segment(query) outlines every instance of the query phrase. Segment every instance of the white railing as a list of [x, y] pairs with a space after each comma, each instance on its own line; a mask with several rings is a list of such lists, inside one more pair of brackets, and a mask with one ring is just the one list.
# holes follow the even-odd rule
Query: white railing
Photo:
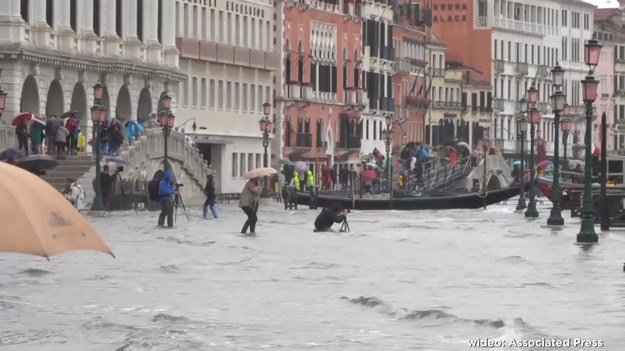
[[8, 123], [3, 125], [0, 121], [0, 152], [10, 147], [18, 147], [17, 140], [15, 133], [15, 128]]
[[[164, 150], [164, 140], [161, 128], [146, 129], [144, 134], [140, 138], [131, 145], [125, 147], [125, 150], [120, 153], [120, 157], [131, 165], [127, 172], [129, 176], [138, 176], [147, 169], [149, 161], [163, 158]], [[191, 175], [201, 186], [209, 174], [215, 174], [215, 171], [211, 169], [197, 150], [186, 142], [184, 134], [172, 130], [168, 140], [168, 157], [172, 163], [176, 161], [182, 164], [182, 169]], [[147, 177], [151, 178], [153, 174], [146, 174]], [[180, 168], [174, 166], [175, 170]]]

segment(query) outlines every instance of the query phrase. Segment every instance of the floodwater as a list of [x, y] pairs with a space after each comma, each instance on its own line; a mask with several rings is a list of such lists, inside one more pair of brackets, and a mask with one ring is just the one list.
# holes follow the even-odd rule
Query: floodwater
[[[514, 200], [505, 205], [494, 205], [485, 210], [399, 212], [395, 211], [352, 211], [349, 220], [351, 232], [312, 233], [312, 224], [318, 210], [283, 211], [277, 203], [260, 208], [256, 238], [238, 235], [244, 216], [235, 204], [218, 206], [222, 218], [202, 220], [199, 209], [190, 209], [190, 223], [180, 212], [175, 230], [155, 228], [157, 212], [125, 212], [91, 220], [118, 258], [94, 252], [75, 252], [53, 257], [50, 263], [43, 258], [14, 254], [0, 254], [0, 345], [21, 343], [83, 345], [81, 350], [90, 351], [90, 345], [110, 345], [110, 350], [130, 343], [129, 350], [323, 350], [341, 351], [432, 350], [469, 350], [468, 341], [483, 338], [507, 343], [497, 350], [516, 350], [510, 340], [570, 339], [570, 350], [622, 350], [625, 345], [625, 230], [600, 234], [600, 242], [589, 249], [574, 244], [580, 221], [565, 216], [567, 224], [561, 231], [546, 227], [547, 205], [539, 206], [541, 218], [529, 221], [514, 211]], [[572, 347], [575, 339], [600, 340], [602, 348]]]

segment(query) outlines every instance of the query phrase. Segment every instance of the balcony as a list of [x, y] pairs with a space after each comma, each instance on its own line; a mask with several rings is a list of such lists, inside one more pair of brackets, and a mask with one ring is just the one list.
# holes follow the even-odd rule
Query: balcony
[[498, 60], [494, 60], [493, 63], [493, 68], [495, 73], [504, 73], [505, 69], [505, 65], [504, 61]]
[[410, 59], [406, 58], [396, 58], [395, 63], [395, 68], [397, 72], [402, 73], [407, 73], [411, 72], [412, 64], [411, 66]]
[[471, 112], [473, 114], [489, 114], [493, 112], [493, 111], [492, 107], [474, 106], [470, 106]]
[[414, 109], [426, 111], [427, 110], [430, 104], [430, 100], [424, 97], [410, 96], [405, 96], [404, 99], [404, 105], [407, 107], [416, 108]]
[[526, 63], [516, 63], [516, 66], [515, 71], [517, 75], [522, 76], [526, 76], [528, 73], [528, 64]]
[[[506, 29], [510, 29], [523, 32], [527, 32], [537, 34], [546, 34], [545, 27], [541, 24], [532, 23], [513, 19], [509, 18], [498, 17], [494, 17], [492, 26]], [[551, 34], [553, 35], [557, 35], [557, 31]]]
[[550, 103], [546, 102], [538, 102], [537, 105], [538, 110], [541, 111], [542, 114], [547, 114], [550, 110]]
[[366, 96], [365, 91], [351, 88], [345, 91], [345, 104], [353, 107], [358, 109], [363, 108], [367, 105]]
[[437, 101], [436, 101], [432, 103], [432, 108], [435, 109], [462, 109], [464, 108], [461, 104], [460, 102]]
[[434, 76], [443, 77], [445, 76], [445, 70], [443, 69], [437, 68], [433, 70], [433, 74]]
[[287, 84], [287, 90], [286, 99], [293, 100], [300, 100], [302, 95], [302, 86], [298, 84], [296, 84], [290, 83], [292, 84]]
[[539, 66], [537, 70], [537, 76], [540, 78], [549, 78], [550, 74], [550, 70], [545, 66]]
[[488, 17], [486, 16], [478, 16], [475, 22], [475, 26], [481, 28], [488, 27]]
[[296, 136], [296, 147], [302, 147], [311, 148], [312, 146], [312, 134], [310, 133], [297, 133]]
[[500, 112], [504, 111], [504, 99], [502, 98], [494, 98], [493, 100], [494, 106], [494, 110], [498, 112]]

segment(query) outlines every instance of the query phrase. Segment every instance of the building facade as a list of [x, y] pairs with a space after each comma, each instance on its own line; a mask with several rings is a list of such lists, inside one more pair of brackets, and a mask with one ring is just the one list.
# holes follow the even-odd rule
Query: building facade
[[293, 0], [277, 4], [280, 8], [277, 43], [282, 50], [283, 73], [276, 81], [276, 106], [279, 124], [282, 128], [281, 145], [282, 157], [305, 162], [318, 178], [322, 164], [335, 165], [359, 163], [362, 133], [361, 112], [367, 104], [367, 97], [363, 80], [362, 20], [359, 16], [360, 7], [353, 1], [347, 1], [340, 5], [332, 1], [319, 2], [305, 1], [297, 2]]
[[106, 85], [102, 103], [111, 116], [123, 121], [136, 116], [142, 121], [147, 120], [156, 111], [161, 93], [172, 89], [186, 77], [178, 70], [178, 55], [173, 34], [173, 22], [167, 20], [167, 14], [174, 10], [174, 0], [146, 1], [135, 2], [121, 1], [6, 0], [0, 7], [0, 67], [3, 71], [2, 89], [8, 94], [6, 106], [2, 120], [7, 123], [19, 112], [60, 116], [70, 110], [78, 112], [81, 118], [81, 128], [87, 137], [91, 140], [91, 119], [89, 109], [93, 104], [93, 85], [100, 83]]
[[[375, 149], [384, 150], [385, 146], [381, 133], [385, 127], [385, 116], [395, 114], [395, 105], [393, 83], [393, 73], [395, 61], [395, 51], [393, 47], [394, 27], [393, 23], [394, 11], [392, 7], [393, 3], [391, 0], [376, 0], [368, 2], [360, 2], [360, 15], [363, 20], [362, 28], [363, 68], [365, 75], [365, 84], [368, 100], [368, 104], [363, 112], [362, 123], [364, 124], [361, 150], [363, 154], [370, 154]], [[369, 125], [369, 133], [366, 132]]]
[[[273, 102], [273, 82], [275, 70], [280, 68], [279, 57], [274, 51], [274, 9], [271, 1], [249, 3], [245, 1], [202, 1], [176, 0], [175, 7], [170, 14], [175, 14], [176, 27], [172, 29], [176, 36], [176, 43], [180, 53], [180, 67], [189, 78], [178, 86], [178, 126], [184, 129], [186, 135], [190, 136], [212, 168], [216, 170], [216, 191], [223, 193], [240, 192], [245, 183], [244, 174], [255, 168], [263, 166], [263, 143], [258, 121], [263, 115], [263, 104]], [[272, 150], [270, 142], [267, 152], [271, 156]], [[270, 119], [274, 120], [272, 111]]]
[[584, 63], [583, 50], [585, 41], [592, 37], [594, 6], [579, 0], [555, 0], [541, 1], [535, 0], [509, 1], [466, 0], [448, 4], [443, 1], [434, 1], [432, 6], [434, 30], [455, 57], [462, 57], [465, 64], [479, 70], [492, 82], [494, 111], [489, 135], [504, 152], [516, 152], [516, 132], [518, 117], [518, 102], [526, 93], [527, 89], [533, 85], [540, 91], [539, 108], [543, 113], [538, 135], [545, 140], [548, 152], [552, 152], [554, 131], [553, 116], [549, 104], [549, 97], [553, 92], [550, 70], [558, 63], [566, 70], [564, 89], [568, 102], [572, 107], [572, 116], [576, 118], [576, 134], [583, 133], [581, 90], [581, 82], [588, 71]]
[[608, 126], [606, 130], [606, 151], [610, 153], [614, 151], [614, 119], [615, 106], [614, 97], [614, 69], [615, 65], [614, 54], [614, 50], [615, 44], [609, 40], [601, 41], [602, 47], [599, 65], [595, 68], [595, 76], [600, 82], [598, 88], [597, 99], [595, 102], [595, 120], [593, 130], [593, 139], [596, 145], [600, 146], [602, 141], [601, 134], [601, 128], [602, 114], [606, 113], [606, 122]]
[[[622, 1], [620, 8], [601, 9], [597, 9], [595, 13], [595, 31], [596, 37], [604, 47], [602, 49], [602, 55], [600, 64], [596, 69], [602, 71], [604, 76], [613, 76], [612, 84], [608, 81], [602, 80], [599, 88], [601, 92], [600, 98], [606, 99], [604, 94], [608, 93], [610, 102], [612, 107], [608, 116], [608, 123], [609, 127], [607, 132], [609, 137], [606, 141], [609, 144], [607, 150], [625, 152], [625, 45], [621, 44], [625, 41], [625, 31], [622, 26], [625, 24], [623, 8], [625, 7], [625, 1]], [[595, 131], [595, 139], [600, 140], [599, 135], [600, 131], [597, 127]]]

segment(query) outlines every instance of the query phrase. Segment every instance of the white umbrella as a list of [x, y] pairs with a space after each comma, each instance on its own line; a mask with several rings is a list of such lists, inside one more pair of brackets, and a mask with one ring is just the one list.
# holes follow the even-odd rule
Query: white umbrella
[[247, 172], [244, 176], [249, 179], [251, 178], [255, 178], [273, 175], [279, 173], [274, 168], [270, 167], [260, 167], [262, 168], [257, 168], [251, 171]]

